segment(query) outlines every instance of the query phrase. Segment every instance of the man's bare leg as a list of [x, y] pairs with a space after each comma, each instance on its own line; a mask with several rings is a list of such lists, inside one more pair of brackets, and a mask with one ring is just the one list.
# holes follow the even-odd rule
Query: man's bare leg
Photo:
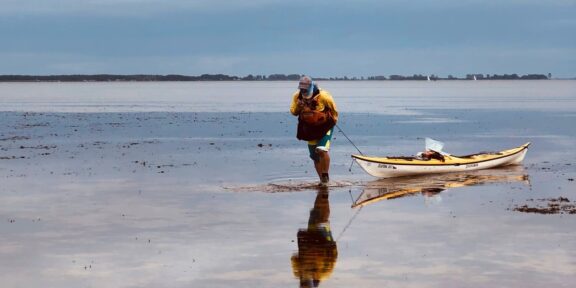
[[[316, 151], [319, 156], [319, 161], [315, 162], [315, 167], [319, 177], [322, 182], [327, 182], [329, 173], [330, 161], [330, 157], [328, 152], [326, 151], [320, 150], [316, 150]], [[326, 179], [325, 180], [327, 181], [323, 181], [323, 177], [325, 175]]]

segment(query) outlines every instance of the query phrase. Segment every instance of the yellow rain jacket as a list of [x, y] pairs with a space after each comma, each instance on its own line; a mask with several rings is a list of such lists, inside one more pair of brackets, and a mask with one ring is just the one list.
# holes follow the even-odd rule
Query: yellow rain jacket
[[[338, 118], [338, 111], [335, 103], [332, 96], [328, 91], [324, 90], [320, 90], [320, 93], [313, 97], [318, 97], [317, 100], [318, 103], [315, 109], [317, 111], [323, 111], [327, 108], [330, 110], [335, 121], [337, 122]], [[293, 95], [292, 103], [291, 104], [290, 111], [292, 115], [297, 116], [302, 112], [298, 105], [299, 97], [299, 91], [296, 91]]]

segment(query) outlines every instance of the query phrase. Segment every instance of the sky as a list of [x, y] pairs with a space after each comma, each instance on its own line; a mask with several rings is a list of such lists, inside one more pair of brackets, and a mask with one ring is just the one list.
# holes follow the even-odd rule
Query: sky
[[491, 74], [550, 74], [554, 77], [576, 77], [576, 0], [315, 0], [4, 0], [0, 0], [0, 74], [174, 74], [193, 75], [222, 73], [235, 76], [281, 74], [306, 74], [318, 77], [354, 77], [422, 74], [460, 77], [470, 73]]

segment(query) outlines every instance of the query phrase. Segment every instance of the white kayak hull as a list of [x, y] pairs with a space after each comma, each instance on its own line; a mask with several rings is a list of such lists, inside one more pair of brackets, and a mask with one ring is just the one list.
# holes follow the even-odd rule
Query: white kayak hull
[[472, 171], [510, 165], [516, 165], [521, 163], [525, 157], [529, 143], [523, 146], [519, 147], [518, 151], [499, 157], [496, 156], [491, 159], [486, 159], [479, 161], [464, 161], [456, 163], [437, 163], [428, 165], [420, 163], [416, 164], [404, 163], [398, 163], [398, 161], [377, 161], [356, 155], [352, 156], [362, 169], [372, 176], [380, 178], [388, 178], [415, 175], [458, 172]]

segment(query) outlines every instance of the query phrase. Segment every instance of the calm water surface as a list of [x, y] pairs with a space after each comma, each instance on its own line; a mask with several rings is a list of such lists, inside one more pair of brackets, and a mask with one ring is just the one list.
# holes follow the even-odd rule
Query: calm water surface
[[[285, 81], [271, 82], [131, 82], [109, 83], [0, 83], [0, 111], [103, 112], [149, 111], [186, 112], [285, 112], [290, 100], [289, 96], [296, 90], [293, 82]], [[361, 113], [403, 114], [410, 113], [415, 109], [443, 108], [460, 109], [529, 109], [574, 112], [576, 108], [576, 81], [562, 80], [545, 81], [348, 81], [333, 81], [319, 82], [320, 86], [330, 91], [337, 98], [341, 111]]]
[[295, 119], [286, 112], [295, 82], [102, 83], [0, 83], [0, 209], [0, 275], [4, 287], [455, 287], [572, 287], [576, 280], [576, 213], [541, 214], [515, 211], [522, 205], [547, 207], [550, 199], [567, 198], [562, 207], [576, 204], [575, 155], [576, 81], [507, 81], [365, 82], [324, 82], [319, 84], [333, 93], [342, 114], [339, 126], [364, 154], [376, 155], [411, 155], [423, 149], [424, 136], [444, 141], [448, 152], [460, 154], [507, 149], [529, 141], [533, 143], [522, 166], [460, 174], [377, 181], [351, 163], [350, 154], [358, 152], [340, 132], [336, 133], [331, 153], [333, 186], [326, 190], [311, 188], [316, 180], [304, 144], [295, 139]]

